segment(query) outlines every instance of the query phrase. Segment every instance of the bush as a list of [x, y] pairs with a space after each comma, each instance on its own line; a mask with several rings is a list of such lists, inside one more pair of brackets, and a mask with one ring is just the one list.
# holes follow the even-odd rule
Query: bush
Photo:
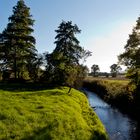
[[91, 90], [96, 93], [107, 102], [111, 104], [117, 106], [122, 108], [120, 109], [124, 109], [129, 110], [132, 106], [134, 100], [132, 99], [134, 98], [133, 95], [133, 86], [128, 86], [128, 82], [127, 84], [122, 81], [121, 82], [116, 80], [93, 80], [91, 81], [84, 81], [84, 87], [85, 87]]

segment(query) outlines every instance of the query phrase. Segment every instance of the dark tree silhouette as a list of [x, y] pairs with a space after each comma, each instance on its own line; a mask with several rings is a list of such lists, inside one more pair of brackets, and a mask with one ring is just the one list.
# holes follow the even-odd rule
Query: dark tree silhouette
[[125, 64], [123, 65], [127, 66], [127, 77], [131, 79], [132, 83], [133, 83], [138, 87], [140, 84], [140, 17], [139, 17], [136, 23], [136, 25], [133, 29], [132, 32], [133, 33], [129, 35], [129, 38], [124, 48], [125, 48], [125, 52], [120, 55], [119, 58], [120, 63]]
[[94, 64], [93, 66], [92, 64], [91, 71], [91, 72], [94, 77], [98, 76], [98, 73], [100, 70], [98, 65]]
[[137, 93], [133, 95], [135, 95], [135, 98], [136, 104], [137, 102], [139, 107], [140, 93], [140, 18], [139, 16], [137, 22], [136, 20], [136, 25], [133, 29], [131, 35], [130, 33], [129, 38], [124, 48], [125, 49], [124, 53], [120, 54], [119, 59], [120, 63], [125, 64], [123, 65], [127, 66], [127, 72], [126, 76], [131, 79], [131, 84], [135, 85], [135, 91], [133, 92]]
[[112, 77], [116, 77], [119, 72], [121, 69], [121, 67], [117, 64], [113, 64], [110, 66], [111, 72], [110, 70]]
[[80, 31], [77, 25], [72, 25], [72, 23], [71, 21], [67, 21], [69, 22], [61, 21], [63, 22], [59, 25], [58, 30], [55, 30], [57, 34], [55, 38], [56, 39], [55, 44], [56, 44], [56, 48], [54, 50], [51, 54], [47, 54], [46, 57], [48, 65], [46, 67], [46, 71], [44, 77], [48, 78], [47, 81], [51, 81], [53, 84], [64, 85], [69, 86], [70, 88], [69, 93], [70, 91], [72, 86], [74, 86], [77, 79], [81, 77], [82, 77], [82, 73], [84, 76], [84, 72], [85, 70], [82, 65], [80, 65], [79, 61], [82, 59], [86, 59], [86, 57], [90, 56], [91, 52], [85, 50], [79, 45], [79, 41], [78, 40], [75, 36], [75, 34], [80, 33]]
[[30, 14], [30, 8], [28, 8], [25, 4], [23, 0], [19, 0], [17, 3], [17, 5], [13, 7], [13, 15], [9, 17], [9, 22], [6, 28], [2, 33], [0, 36], [0, 44], [2, 44], [0, 49], [1, 61], [5, 67], [13, 71], [14, 72], [14, 76], [15, 80], [17, 77], [19, 78], [23, 77], [24, 72], [28, 69], [27, 68], [28, 60], [32, 58], [36, 57], [36, 50], [34, 44], [35, 46], [35, 39], [31, 34], [34, 30], [33, 31], [32, 27], [34, 23], [34, 20], [32, 20], [32, 16]]
[[57, 34], [55, 38], [57, 40], [55, 41], [56, 47], [54, 51], [54, 53], [56, 52], [63, 56], [66, 59], [67, 63], [72, 63], [70, 64], [74, 63], [78, 64], [79, 63], [79, 59], [81, 59], [81, 52], [83, 52], [83, 50], [81, 46], [80, 47], [78, 39], [75, 36], [75, 34], [82, 32], [81, 31], [78, 27], [77, 25], [72, 25], [72, 22], [70, 21], [66, 22], [64, 21], [59, 25], [58, 30], [55, 30], [55, 31]]

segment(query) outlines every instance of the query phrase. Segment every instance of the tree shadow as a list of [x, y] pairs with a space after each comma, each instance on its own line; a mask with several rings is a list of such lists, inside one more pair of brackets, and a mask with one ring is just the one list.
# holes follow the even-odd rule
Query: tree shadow
[[49, 127], [45, 127], [41, 129], [39, 129], [34, 131], [34, 134], [31, 135], [31, 134], [26, 135], [25, 137], [21, 138], [21, 140], [38, 140], [36, 139], [41, 140], [46, 140], [44, 139], [49, 140], [53, 139], [52, 138], [49, 133], [46, 133], [49, 131]]
[[38, 91], [43, 90], [50, 89], [54, 87], [54, 85], [52, 85], [45, 83], [38, 83], [26, 82], [22, 83], [18, 82], [20, 83], [14, 82], [0, 82], [0, 90], [9, 91], [17, 92], [28, 91]]

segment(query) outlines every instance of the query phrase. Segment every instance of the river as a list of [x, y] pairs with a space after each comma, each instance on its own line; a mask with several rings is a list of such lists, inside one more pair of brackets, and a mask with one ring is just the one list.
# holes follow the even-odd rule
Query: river
[[128, 115], [124, 114], [123, 114], [117, 109], [112, 107], [108, 104], [105, 102], [99, 97], [94, 93], [87, 90], [84, 90], [88, 98], [90, 104], [92, 108], [94, 108], [95, 111], [98, 116], [104, 125], [107, 131], [110, 138], [110, 140], [140, 140], [140, 136], [139, 138], [140, 132], [140, 127], [138, 127], [138, 122], [136, 120], [132, 120]]

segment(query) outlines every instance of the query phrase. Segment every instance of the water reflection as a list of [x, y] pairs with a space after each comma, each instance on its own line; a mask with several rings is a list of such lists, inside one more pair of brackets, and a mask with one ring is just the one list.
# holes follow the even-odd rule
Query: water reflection
[[138, 126], [139, 126], [138, 122], [129, 118], [126, 114], [123, 114], [116, 109], [111, 107], [111, 106], [106, 103], [95, 94], [92, 92], [85, 90], [87, 91], [85, 91], [88, 97], [91, 107], [94, 107], [94, 109], [97, 114], [102, 122], [103, 122], [104, 126], [105, 126], [110, 138], [110, 140], [140, 140], [139, 134], [140, 131]]

